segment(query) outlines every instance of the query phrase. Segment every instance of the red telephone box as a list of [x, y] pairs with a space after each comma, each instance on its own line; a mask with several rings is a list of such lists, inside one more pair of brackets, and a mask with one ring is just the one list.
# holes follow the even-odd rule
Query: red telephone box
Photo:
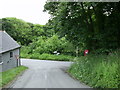
[[90, 51], [86, 49], [84, 52], [84, 56], [86, 56], [89, 52]]

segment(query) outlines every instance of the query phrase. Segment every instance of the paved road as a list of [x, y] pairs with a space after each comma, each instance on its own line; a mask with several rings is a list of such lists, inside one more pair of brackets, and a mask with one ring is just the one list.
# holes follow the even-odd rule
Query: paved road
[[22, 59], [22, 65], [29, 67], [29, 68], [24, 74], [19, 77], [18, 78], [10, 87], [13, 88], [89, 88], [89, 87], [85, 85], [80, 83], [76, 80], [75, 80], [72, 78], [65, 72], [63, 71], [66, 70], [71, 64], [71, 62], [50, 61], [38, 60], [26, 59]]

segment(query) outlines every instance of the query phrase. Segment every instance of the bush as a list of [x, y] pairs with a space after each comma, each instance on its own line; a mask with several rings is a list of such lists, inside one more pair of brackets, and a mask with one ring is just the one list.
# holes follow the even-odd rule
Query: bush
[[[35, 41], [27, 46], [22, 46], [21, 50], [21, 54], [20, 54], [22, 58], [26, 58], [37, 59], [48, 60], [52, 60], [67, 61], [71, 60], [75, 57], [73, 56], [69, 56], [70, 54], [73, 55], [72, 53], [75, 53], [75, 50], [73, 45], [65, 39], [65, 37], [63, 38], [58, 39], [60, 38], [57, 36], [57, 35], [53, 35], [53, 36], [49, 38], [41, 37], [37, 38], [36, 41]], [[54, 56], [53, 52], [56, 51], [60, 53], [61, 55], [55, 55]], [[66, 54], [64, 55], [61, 54]]]
[[78, 58], [77, 59], [75, 63], [70, 67], [69, 72], [70, 74], [79, 80], [82, 81], [92, 87], [99, 88], [118, 88], [118, 87], [120, 84], [120, 80], [118, 68], [119, 64], [118, 66], [120, 59], [120, 54], [119, 52], [116, 52], [112, 53], [108, 55], [90, 55]]
[[70, 42], [65, 39], [65, 37], [61, 38], [60, 39], [58, 35], [53, 35], [52, 37], [48, 38], [42, 36], [37, 38], [38, 39], [32, 40], [34, 41], [27, 46], [25, 46], [21, 47], [25, 49], [20, 50], [23, 52], [28, 54], [33, 53], [38, 53], [43, 54], [44, 53], [53, 54], [54, 51], [57, 51], [63, 54], [66, 53], [64, 54], [71, 53], [75, 53], [75, 47]]

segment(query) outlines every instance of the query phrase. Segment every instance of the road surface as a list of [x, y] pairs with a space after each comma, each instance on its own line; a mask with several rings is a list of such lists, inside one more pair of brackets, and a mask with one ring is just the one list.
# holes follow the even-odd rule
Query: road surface
[[25, 71], [23, 75], [19, 76], [15, 82], [11, 85], [10, 84], [10, 88], [89, 88], [89, 87], [81, 83], [80, 83], [76, 80], [70, 77], [64, 70], [65, 70], [72, 64], [71, 62], [67, 62], [53, 61], [40, 60], [26, 59], [22, 59], [22, 65], [29, 67], [30, 68], [26, 71]]

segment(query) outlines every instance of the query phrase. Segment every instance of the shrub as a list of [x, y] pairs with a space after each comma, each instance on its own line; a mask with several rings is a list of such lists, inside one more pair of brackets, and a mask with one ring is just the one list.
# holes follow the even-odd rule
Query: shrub
[[48, 38], [42, 37], [44, 36], [39, 37], [36, 39], [31, 43], [27, 46], [22, 46], [22, 49], [21, 50], [23, 54], [22, 55], [26, 53], [26, 54], [37, 53], [43, 54], [44, 53], [53, 54], [54, 51], [58, 51], [63, 54], [66, 53], [64, 54], [75, 53], [74, 49], [75, 49], [74, 45], [70, 43], [70, 42], [65, 39], [65, 37], [61, 38], [58, 37], [58, 35], [53, 35], [52, 37]]

